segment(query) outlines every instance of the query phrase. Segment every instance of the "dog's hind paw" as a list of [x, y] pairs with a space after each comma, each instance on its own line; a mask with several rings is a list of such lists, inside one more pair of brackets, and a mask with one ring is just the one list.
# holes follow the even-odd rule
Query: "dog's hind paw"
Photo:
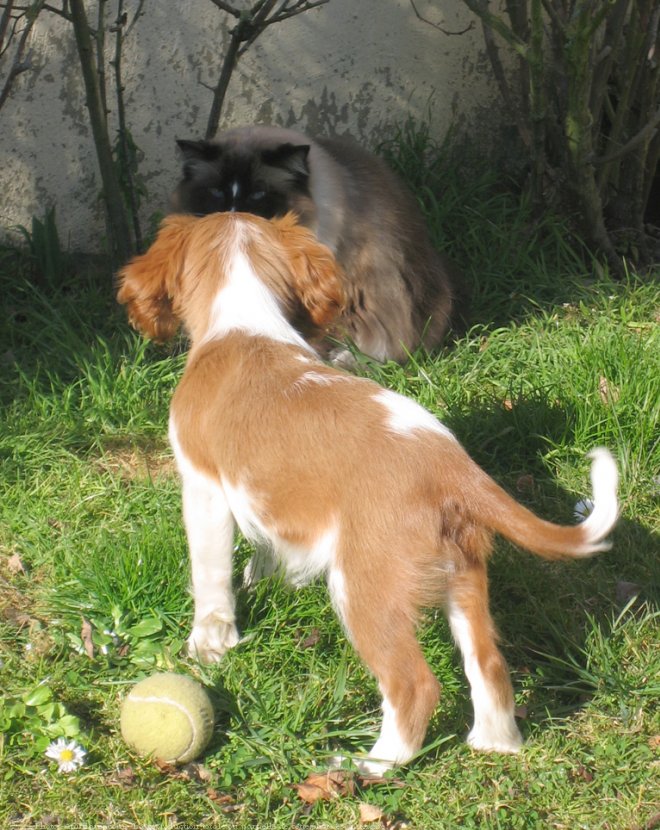
[[258, 582], [273, 575], [277, 569], [277, 564], [270, 553], [264, 550], [260, 550], [255, 552], [248, 563], [245, 567], [243, 573], [243, 586], [248, 589], [253, 589]]
[[478, 751], [512, 754], [519, 752], [523, 742], [522, 737], [514, 721], [501, 724], [496, 728], [473, 727], [467, 738], [467, 743], [474, 749]]

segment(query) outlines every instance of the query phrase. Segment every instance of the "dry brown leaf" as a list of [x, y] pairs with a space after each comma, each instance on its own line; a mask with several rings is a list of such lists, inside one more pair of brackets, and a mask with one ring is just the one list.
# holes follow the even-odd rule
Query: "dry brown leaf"
[[609, 405], [618, 401], [620, 395], [618, 388], [612, 385], [605, 376], [600, 376], [599, 381], [599, 393], [601, 400], [605, 405]]
[[366, 803], [360, 803], [359, 805], [360, 823], [365, 824], [380, 821], [383, 817], [383, 813], [381, 809], [374, 805]]
[[128, 765], [118, 769], [115, 775], [108, 782], [110, 786], [118, 786], [127, 789], [135, 785], [136, 777], [135, 772], [132, 766]]
[[207, 797], [218, 806], [221, 812], [225, 815], [242, 811], [244, 809], [244, 805], [236, 803], [233, 797], [229, 794], [220, 792], [213, 788], [207, 788], [206, 793]]
[[648, 742], [649, 748], [655, 751], [660, 750], [660, 735], [655, 735], [650, 738]]
[[354, 778], [349, 774], [339, 770], [331, 770], [326, 772], [309, 775], [305, 781], [295, 785], [298, 796], [307, 803], [314, 803], [320, 800], [328, 800], [354, 794]]
[[13, 555], [7, 558], [6, 563], [7, 569], [9, 573], [13, 575], [20, 574], [26, 574], [27, 570], [18, 553], [14, 553]]
[[162, 760], [156, 757], [153, 762], [156, 767], [162, 774], [171, 776], [176, 778], [180, 774], [178, 769], [175, 765]]
[[592, 783], [594, 776], [592, 772], [582, 765], [579, 765], [576, 770], [576, 776], [588, 783]]
[[190, 780], [197, 781], [204, 783], [208, 783], [211, 779], [212, 775], [210, 770], [202, 764], [194, 761], [186, 764], [180, 768], [180, 775]]
[[509, 411], [513, 410], [514, 406], [513, 402], [509, 399], [508, 398], [503, 401], [503, 406], [505, 410]]
[[321, 637], [320, 631], [315, 627], [311, 632], [300, 644], [300, 649], [307, 649], [312, 647], [316, 645], [319, 641]]
[[303, 782], [295, 785], [298, 796], [302, 801], [308, 804], [312, 804], [320, 800], [330, 800], [331, 796], [327, 790], [321, 787]]
[[213, 788], [208, 788], [206, 792], [207, 797], [211, 800], [216, 803], [225, 805], [234, 804], [234, 800], [232, 796], [226, 793], [222, 793], [217, 790]]
[[531, 493], [534, 491], [535, 483], [534, 477], [530, 474], [522, 474], [518, 479], [516, 483], [516, 488], [518, 492], [523, 493]]
[[84, 649], [89, 659], [94, 659], [95, 652], [92, 634], [92, 627], [90, 622], [83, 617], [82, 620], [81, 630], [80, 634]]

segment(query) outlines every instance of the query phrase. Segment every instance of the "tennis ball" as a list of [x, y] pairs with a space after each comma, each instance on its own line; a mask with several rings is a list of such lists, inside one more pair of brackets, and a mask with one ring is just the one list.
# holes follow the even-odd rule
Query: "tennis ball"
[[136, 684], [125, 698], [121, 706], [120, 727], [123, 740], [141, 756], [152, 756], [168, 763], [187, 763], [200, 755], [212, 736], [214, 720], [213, 708], [209, 698], [202, 686], [190, 677], [168, 672], [153, 674]]

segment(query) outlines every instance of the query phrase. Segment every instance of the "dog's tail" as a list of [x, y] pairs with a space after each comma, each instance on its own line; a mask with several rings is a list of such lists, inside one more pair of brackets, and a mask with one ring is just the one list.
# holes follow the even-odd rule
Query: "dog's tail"
[[591, 473], [593, 509], [584, 521], [574, 526], [565, 526], [542, 520], [503, 491], [491, 478], [477, 500], [479, 519], [482, 524], [520, 546], [547, 559], [576, 558], [589, 556], [599, 551], [610, 549], [610, 544], [605, 538], [616, 523], [618, 512], [617, 490], [618, 474], [616, 464], [610, 452], [602, 447], [592, 451], [589, 456], [592, 460]]

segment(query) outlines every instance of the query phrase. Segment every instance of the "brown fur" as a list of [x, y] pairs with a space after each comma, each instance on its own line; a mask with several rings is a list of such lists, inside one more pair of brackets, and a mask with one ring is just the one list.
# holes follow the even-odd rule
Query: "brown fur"
[[[307, 346], [236, 328], [211, 336], [215, 324], [209, 317], [221, 298], [239, 249], [290, 320], [301, 303], [318, 325], [329, 325], [342, 306], [341, 282], [328, 251], [289, 218], [270, 222], [244, 214], [216, 214], [197, 220], [178, 216], [167, 219], [152, 249], [122, 270], [119, 300], [128, 304], [130, 319], [151, 337], [173, 332], [175, 316], [183, 320], [193, 341], [186, 369], [171, 404], [181, 474], [209, 482], [216, 499], [229, 487], [245, 487], [254, 519], [287, 563], [288, 551], [313, 551], [330, 528], [338, 530], [326, 565], [337, 610], [356, 649], [377, 679], [386, 702], [383, 737], [373, 752], [390, 752], [389, 764], [405, 760], [421, 746], [430, 716], [438, 700], [439, 687], [423, 657], [414, 633], [421, 607], [445, 604], [474, 689], [476, 723], [470, 739], [477, 748], [515, 751], [520, 740], [513, 719], [513, 691], [488, 608], [486, 565], [495, 531], [547, 558], [574, 557], [595, 552], [616, 518], [616, 511], [597, 532], [587, 524], [568, 528], [543, 521], [513, 500], [471, 460], [452, 435], [422, 417], [423, 410], [414, 408], [412, 426], [395, 428], [380, 386], [367, 379], [351, 377], [316, 360]], [[222, 607], [231, 609], [195, 622], [195, 629], [210, 639], [213, 620], [233, 626], [233, 604], [227, 600]], [[203, 659], [218, 659], [224, 647], [214, 648], [191, 638], [191, 649]], [[389, 706], [397, 726], [387, 725]]]

